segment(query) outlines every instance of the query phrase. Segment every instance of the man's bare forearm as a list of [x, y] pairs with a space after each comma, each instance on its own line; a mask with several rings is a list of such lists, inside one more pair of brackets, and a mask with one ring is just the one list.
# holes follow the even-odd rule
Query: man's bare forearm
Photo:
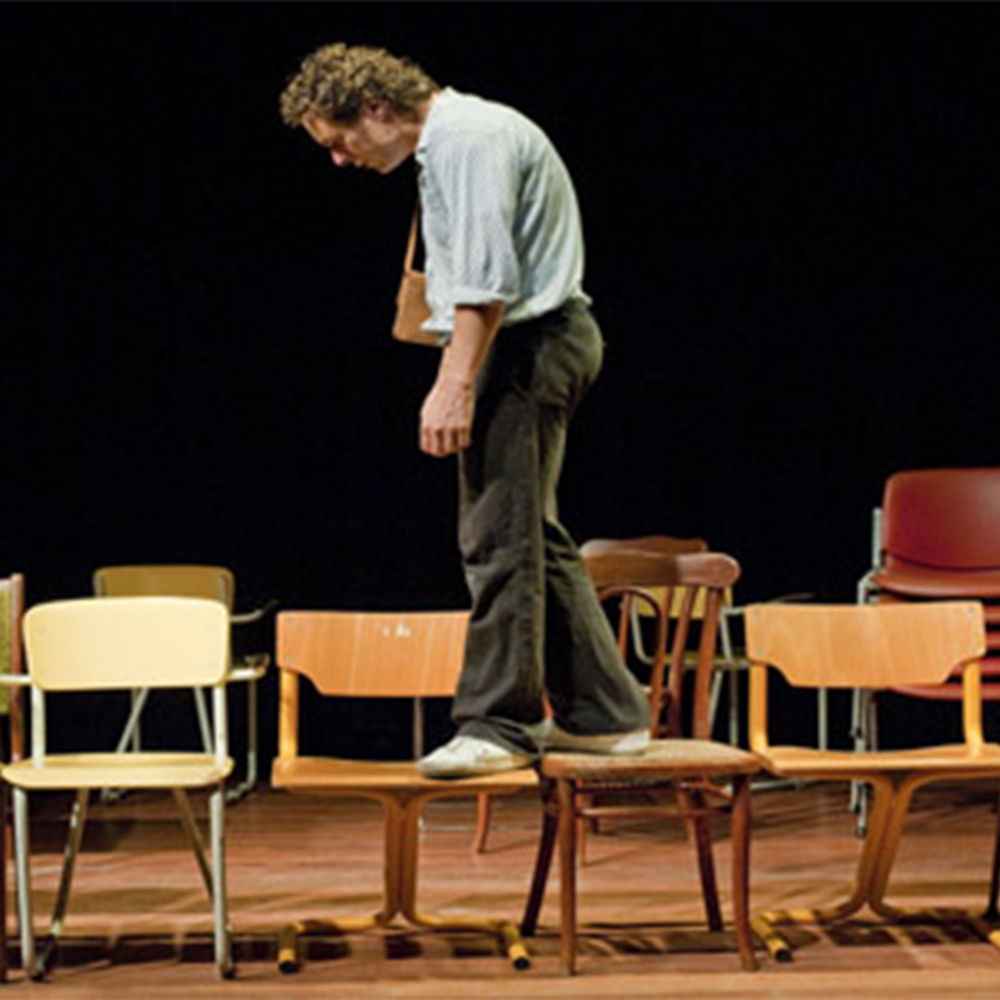
[[503, 303], [493, 303], [482, 307], [462, 306], [456, 308], [452, 338], [448, 346], [444, 349], [436, 380], [421, 410], [420, 444], [423, 451], [437, 457], [445, 457], [469, 446], [474, 410], [474, 388], [476, 377], [486, 358], [498, 331], [503, 314]]

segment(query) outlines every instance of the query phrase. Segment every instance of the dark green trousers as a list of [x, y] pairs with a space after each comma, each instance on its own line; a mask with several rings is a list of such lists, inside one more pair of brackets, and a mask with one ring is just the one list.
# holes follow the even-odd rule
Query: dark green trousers
[[465, 662], [452, 713], [461, 734], [486, 739], [534, 756], [546, 693], [558, 723], [569, 732], [599, 734], [630, 731], [648, 726], [648, 698], [621, 658], [607, 618], [597, 599], [573, 540], [559, 521], [556, 495], [571, 416], [601, 369], [604, 340], [587, 306], [574, 302], [538, 319], [500, 331], [477, 383], [477, 402], [471, 445], [460, 457], [459, 541], [472, 607]]

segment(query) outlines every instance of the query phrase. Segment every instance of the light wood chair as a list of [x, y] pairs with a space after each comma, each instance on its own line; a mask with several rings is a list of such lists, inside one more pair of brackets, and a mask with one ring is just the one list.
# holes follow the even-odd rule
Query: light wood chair
[[[1000, 467], [910, 469], [894, 473], [885, 481], [881, 505], [872, 512], [872, 566], [858, 583], [858, 603], [873, 603], [969, 600], [983, 602], [987, 633], [987, 653], [981, 664], [982, 680], [981, 691], [984, 702], [1000, 702]], [[869, 691], [855, 691], [853, 728], [858, 749], [874, 749], [878, 744], [878, 699]], [[942, 685], [895, 688], [891, 694], [947, 703], [961, 700], [961, 679], [953, 675]], [[1000, 918], [1000, 823], [998, 819], [986, 915], [991, 921]], [[859, 815], [859, 828], [863, 833], [867, 822], [868, 801], [863, 787], [855, 784], [852, 804]]]
[[[14, 574], [0, 580], [0, 672], [20, 677], [23, 673], [21, 622], [24, 608], [24, 580], [22, 575]], [[0, 776], [0, 982], [6, 982], [8, 969], [8, 953], [7, 872], [10, 849], [10, 830], [7, 785]], [[0, 732], [0, 768], [9, 761], [18, 760], [23, 756], [23, 708], [20, 688], [0, 686], [0, 712], [7, 720], [6, 732]]]
[[[725, 589], [736, 581], [740, 567], [731, 557], [716, 553], [671, 556], [622, 548], [602, 550], [584, 558], [601, 600], [626, 596], [647, 602], [657, 616], [656, 659], [650, 698], [663, 708], [666, 738], [654, 740], [641, 756], [617, 757], [578, 753], [548, 752], [538, 765], [543, 782], [544, 817], [536, 867], [521, 929], [527, 937], [535, 933], [554, 851], [558, 844], [560, 863], [560, 948], [563, 970], [571, 975], [576, 969], [577, 915], [577, 862], [580, 821], [595, 818], [649, 818], [681, 820], [685, 825], [695, 846], [708, 926], [713, 931], [723, 930], [708, 824], [709, 815], [731, 814], [733, 922], [741, 961], [746, 970], [757, 967], [749, 921], [750, 780], [760, 767], [752, 753], [710, 739], [709, 703], [719, 615]], [[650, 595], [650, 588], [674, 589], [685, 588], [684, 609], [671, 632], [667, 603]], [[697, 661], [690, 698], [683, 691], [684, 660], [689, 642], [695, 642]], [[692, 610], [699, 599], [706, 601], [700, 627], [692, 628]], [[648, 801], [657, 792], [667, 793], [667, 801]], [[607, 804], [612, 794], [618, 801]]]
[[388, 927], [398, 916], [415, 927], [449, 931], [474, 931], [494, 935], [502, 942], [515, 969], [527, 968], [530, 962], [515, 923], [509, 921], [433, 916], [420, 912], [416, 900], [420, 817], [427, 802], [438, 799], [514, 793], [538, 788], [535, 770], [527, 769], [478, 778], [454, 780], [429, 780], [418, 774], [415, 762], [384, 762], [300, 754], [300, 680], [305, 677], [322, 696], [341, 698], [412, 698], [453, 697], [463, 661], [468, 618], [467, 612], [381, 612], [287, 611], [277, 615], [276, 661], [280, 672], [279, 752], [272, 769], [272, 787], [295, 793], [362, 798], [380, 803], [385, 817], [383, 899], [376, 914], [325, 921], [301, 921], [282, 930], [279, 940], [279, 968], [290, 973], [299, 969], [298, 937], [308, 934], [334, 934]]
[[[172, 790], [213, 904], [215, 959], [220, 976], [234, 975], [230, 931], [227, 919], [224, 846], [224, 783], [233, 766], [228, 754], [225, 685], [229, 677], [229, 619], [222, 604], [199, 599], [136, 597], [59, 601], [36, 605], [24, 615], [24, 637], [31, 701], [31, 753], [25, 759], [3, 766], [1, 777], [13, 787], [17, 884], [22, 963], [31, 979], [43, 978], [62, 929], [75, 865], [83, 837], [89, 792], [107, 787]], [[198, 686], [211, 689], [215, 738], [214, 752], [50, 753], [46, 710], [47, 695], [125, 689], [135, 684], [151, 689]], [[36, 949], [31, 888], [28, 795], [73, 790], [76, 794], [62, 870], [48, 941], [40, 954]], [[209, 792], [211, 849], [206, 856], [187, 792], [195, 789]]]
[[[888, 923], [925, 923], [960, 918], [1000, 948], [1000, 936], [982, 919], [964, 910], [901, 908], [884, 899], [913, 793], [932, 782], [977, 780], [995, 782], [1000, 776], [1000, 746], [983, 742], [979, 660], [985, 652], [983, 607], [979, 602], [932, 602], [912, 605], [751, 605], [746, 620], [750, 672], [750, 719], [751, 747], [767, 770], [776, 776], [814, 781], [864, 781], [874, 793], [868, 830], [864, 838], [853, 887], [843, 903], [825, 908], [764, 911], [753, 916], [753, 926], [773, 956], [784, 961], [792, 959], [791, 946], [776, 928], [785, 923], [827, 923], [845, 920], [866, 907]], [[942, 684], [957, 668], [962, 673], [964, 740], [960, 743], [892, 750], [832, 751], [800, 746], [772, 745], [769, 735], [768, 676], [775, 668], [793, 687], [883, 691], [902, 685]]]
[[[174, 596], [203, 598], [219, 601], [227, 608], [232, 626], [241, 626], [261, 621], [271, 608], [267, 606], [240, 613], [235, 612], [235, 577], [229, 568], [211, 565], [153, 564], [107, 566], [99, 568], [93, 573], [93, 589], [96, 596]], [[246, 681], [246, 756], [243, 778], [227, 788], [227, 802], [236, 803], [255, 788], [259, 778], [258, 683], [265, 675], [270, 662], [269, 654], [257, 653], [238, 658], [233, 666]], [[147, 706], [149, 690], [133, 689], [131, 710], [118, 741], [116, 752], [124, 752], [126, 748], [141, 750], [141, 717]], [[193, 694], [202, 746], [207, 751], [211, 748], [213, 740], [204, 693], [196, 687]], [[107, 789], [102, 795], [102, 802], [114, 801], [118, 796], [119, 790]]]

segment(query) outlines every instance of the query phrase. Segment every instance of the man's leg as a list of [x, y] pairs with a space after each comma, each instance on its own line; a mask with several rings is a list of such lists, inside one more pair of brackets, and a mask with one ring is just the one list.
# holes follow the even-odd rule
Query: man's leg
[[528, 758], [536, 756], [544, 730], [544, 692], [548, 686], [558, 720], [577, 733], [617, 733], [647, 726], [648, 712], [644, 692], [622, 663], [609, 625], [598, 603], [575, 545], [558, 522], [555, 500], [570, 416], [600, 369], [603, 342], [587, 309], [573, 307], [543, 321], [501, 333], [481, 378], [471, 445], [460, 457], [460, 544], [472, 605], [465, 664], [452, 712], [461, 736], [482, 740]]

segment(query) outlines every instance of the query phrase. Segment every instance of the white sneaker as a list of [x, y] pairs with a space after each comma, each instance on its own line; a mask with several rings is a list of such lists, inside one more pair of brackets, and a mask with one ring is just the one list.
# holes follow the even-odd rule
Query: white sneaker
[[450, 742], [417, 761], [417, 772], [428, 778], [455, 778], [485, 775], [529, 767], [532, 761], [528, 756], [517, 754], [491, 742], [472, 737], [456, 736]]
[[572, 734], [562, 730], [553, 720], [547, 719], [540, 740], [545, 751], [557, 751], [599, 754], [613, 756], [635, 756], [643, 754], [650, 745], [650, 734], [648, 729], [608, 734]]

